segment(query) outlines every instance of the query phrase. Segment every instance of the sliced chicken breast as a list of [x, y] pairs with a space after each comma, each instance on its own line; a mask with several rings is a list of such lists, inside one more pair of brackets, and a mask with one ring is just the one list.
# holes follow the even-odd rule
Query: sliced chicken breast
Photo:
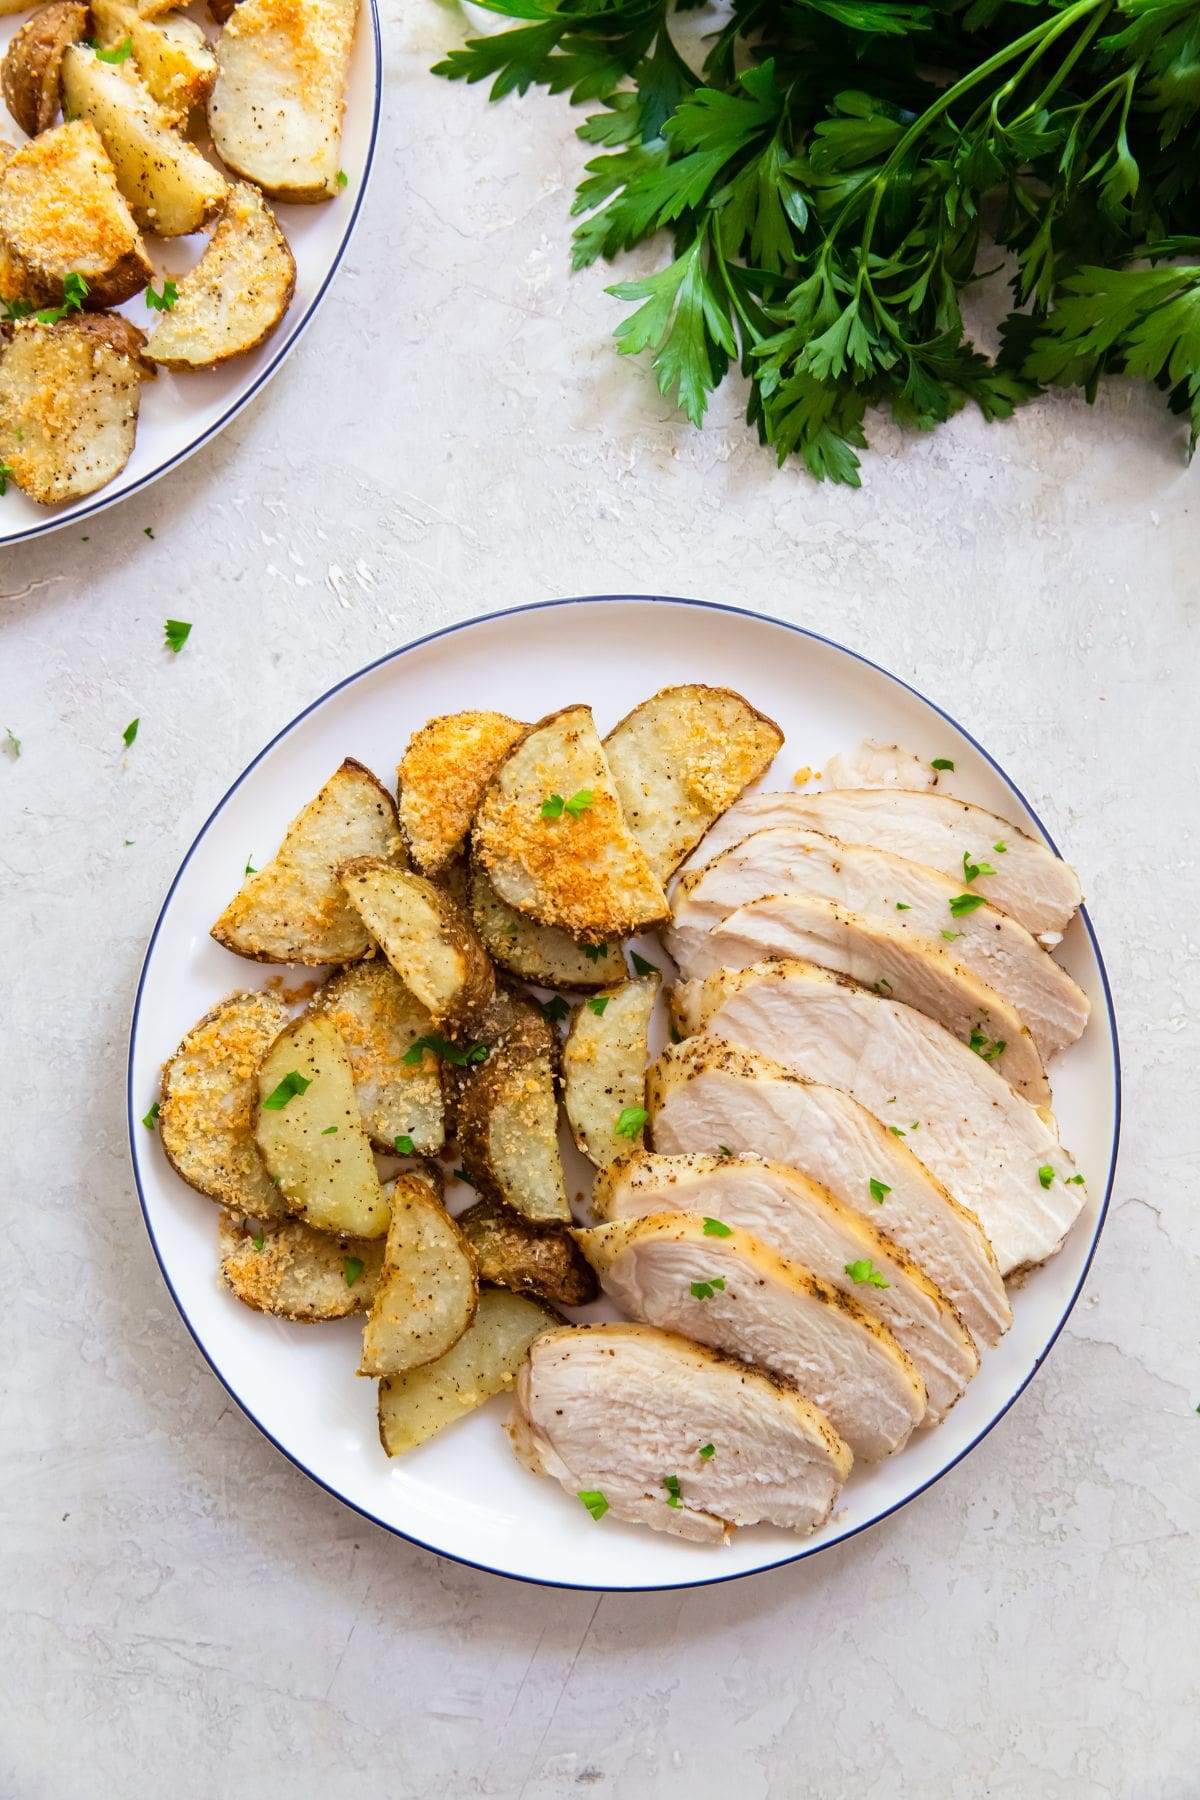
[[711, 1235], [701, 1217], [676, 1213], [615, 1222], [574, 1232], [606, 1291], [628, 1316], [728, 1352], [784, 1378], [822, 1410], [856, 1456], [876, 1461], [900, 1449], [924, 1416], [927, 1402], [924, 1382], [892, 1334], [856, 1302], [746, 1232], [733, 1228], [724, 1235]]
[[711, 969], [744, 969], [768, 959], [802, 959], [839, 974], [923, 1012], [968, 1045], [975, 1043], [989, 1050], [1005, 1078], [1036, 1105], [1049, 1105], [1051, 1096], [1045, 1070], [1029, 1030], [1013, 1007], [996, 991], [959, 963], [949, 947], [910, 935], [884, 918], [867, 916], [809, 895], [769, 896], [737, 909], [708, 933], [704, 960], [693, 954], [692, 962], [706, 961]]
[[959, 1204], [912, 1152], [907, 1139], [895, 1136], [853, 1097], [834, 1087], [801, 1079], [770, 1058], [745, 1051], [707, 1033], [667, 1049], [648, 1074], [647, 1099], [655, 1150], [669, 1154], [690, 1151], [751, 1152], [800, 1170], [885, 1233], [921, 1267], [956, 1308], [977, 1342], [994, 1345], [1011, 1324], [1011, 1312], [991, 1245], [974, 1213]]
[[939, 784], [939, 770], [896, 745], [887, 745], [877, 740], [864, 739], [852, 753], [839, 752], [826, 759], [821, 776], [822, 789], [848, 789], [897, 787], [912, 790], [935, 789]]
[[1053, 1116], [1026, 1102], [988, 1063], [919, 1012], [854, 986], [806, 963], [775, 962], [734, 974], [720, 973], [676, 990], [677, 1017], [687, 1031], [706, 1031], [749, 1050], [767, 1054], [799, 1076], [843, 1089], [888, 1126], [906, 1135], [907, 1144], [959, 1202], [974, 1212], [990, 1239], [1002, 1274], [1044, 1261], [1057, 1250], [1088, 1197], [1070, 1154], [1061, 1146]]
[[769, 1377], [678, 1336], [645, 1326], [620, 1323], [549, 1332], [536, 1339], [517, 1379], [515, 1408], [508, 1428], [518, 1460], [535, 1473], [549, 1475], [602, 1519], [605, 1514], [703, 1543], [722, 1543], [729, 1527], [765, 1522], [807, 1534], [823, 1524], [852, 1465], [852, 1453], [816, 1406]]
[[1078, 1039], [1086, 1025], [1090, 1006], [1085, 993], [1023, 926], [988, 903], [954, 911], [966, 892], [961, 881], [869, 845], [846, 845], [822, 834], [793, 827], [773, 827], [752, 834], [682, 880], [672, 900], [673, 924], [664, 940], [683, 976], [708, 974], [720, 947], [710, 934], [735, 910], [769, 896], [800, 895], [821, 897], [869, 918], [882, 918], [907, 937], [940, 947], [953, 939], [952, 957], [1008, 1001], [1026, 1025], [1043, 1060]]
[[740, 800], [715, 823], [686, 867], [707, 861], [754, 830], [783, 825], [822, 832], [846, 843], [872, 844], [959, 880], [966, 862], [990, 870], [965, 886], [1015, 918], [1043, 942], [1056, 943], [1082, 901], [1076, 872], [1045, 845], [993, 813], [941, 793], [888, 788], [845, 789], [806, 794], [794, 792], [759, 792]]
[[924, 1423], [935, 1424], [951, 1409], [977, 1371], [979, 1360], [973, 1341], [948, 1300], [912, 1260], [860, 1214], [844, 1206], [813, 1180], [783, 1165], [748, 1156], [644, 1154], [626, 1159], [601, 1173], [593, 1190], [593, 1206], [603, 1221], [613, 1221], [678, 1211], [702, 1215], [707, 1227], [734, 1226], [749, 1233], [853, 1299], [891, 1331], [924, 1380], [929, 1404]]

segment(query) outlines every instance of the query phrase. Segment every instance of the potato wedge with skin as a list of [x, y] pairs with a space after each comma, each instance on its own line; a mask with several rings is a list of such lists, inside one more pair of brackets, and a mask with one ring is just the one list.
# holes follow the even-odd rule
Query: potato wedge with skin
[[380, 1443], [390, 1457], [414, 1448], [499, 1393], [510, 1390], [533, 1341], [544, 1331], [562, 1325], [557, 1313], [531, 1298], [499, 1289], [481, 1290], [474, 1321], [456, 1345], [443, 1357], [406, 1374], [381, 1380], [379, 1394]]
[[[556, 1074], [560, 1063], [561, 1043], [558, 1034], [536, 1001], [498, 984], [491, 1001], [474, 1026], [471, 1047], [483, 1046], [491, 1057], [503, 1052], [517, 1058], [544, 1057]], [[441, 1061], [441, 1073], [446, 1111], [447, 1136], [456, 1135], [459, 1105], [465, 1089], [480, 1072], [479, 1060], [458, 1062], [447, 1059]]]
[[476, 810], [493, 772], [528, 726], [497, 711], [464, 711], [433, 718], [412, 736], [397, 770], [399, 810], [402, 834], [416, 868], [436, 879], [462, 851]]
[[386, 962], [375, 957], [348, 967], [331, 977], [314, 999], [310, 1011], [328, 1018], [337, 1030], [349, 1057], [364, 1126], [377, 1147], [395, 1153], [398, 1140], [410, 1140], [412, 1154], [431, 1155], [440, 1150], [445, 1140], [441, 1076], [436, 1056], [427, 1050], [416, 1065], [404, 1061], [415, 1040], [432, 1032], [433, 1020]]
[[732, 690], [691, 684], [664, 689], [626, 715], [604, 741], [624, 816], [660, 881], [666, 882], [719, 816], [768, 768], [785, 741], [781, 728]]
[[0, 281], [3, 297], [41, 307], [61, 304], [67, 274], [78, 274], [88, 283], [88, 306], [105, 307], [120, 304], [141, 290], [154, 273], [146, 248], [98, 132], [88, 120], [74, 120], [42, 131], [9, 157], [0, 171], [0, 244], [3, 248], [3, 270]]
[[599, 1289], [595, 1273], [567, 1230], [532, 1226], [506, 1206], [484, 1198], [458, 1216], [457, 1223], [475, 1252], [480, 1280], [537, 1297], [556, 1306], [581, 1307], [596, 1299]]
[[400, 1374], [440, 1358], [461, 1338], [475, 1316], [478, 1286], [474, 1254], [454, 1220], [446, 1212], [432, 1185], [420, 1174], [400, 1175], [395, 1184], [381, 1280], [364, 1329], [360, 1375], [380, 1377]]
[[539, 924], [501, 900], [484, 869], [472, 864], [468, 880], [469, 905], [475, 926], [494, 963], [537, 985], [587, 991], [611, 985], [625, 976], [625, 965], [619, 944], [582, 945], [560, 928]]
[[484, 1196], [507, 1203], [519, 1216], [537, 1222], [570, 1222], [571, 1216], [558, 1144], [558, 1111], [554, 1065], [550, 1056], [513, 1046], [493, 1052], [463, 1085], [457, 1108], [457, 1140], [466, 1170]]
[[337, 878], [336, 868], [356, 855], [373, 854], [389, 859], [403, 856], [394, 804], [386, 789], [364, 765], [348, 757], [314, 798], [294, 817], [274, 858], [250, 876], [210, 930], [213, 938], [235, 953], [261, 961], [302, 963], [310, 966], [357, 961], [371, 949], [371, 938]]
[[61, 109], [59, 82], [62, 57], [68, 45], [81, 41], [88, 33], [89, 9], [84, 0], [52, 0], [51, 4], [39, 8], [10, 41], [0, 69], [0, 88], [14, 120], [32, 138], [52, 126]]
[[114, 347], [108, 336], [88, 325], [92, 315], [75, 314], [49, 325], [30, 318], [16, 323], [0, 355], [0, 459], [21, 491], [40, 504], [50, 505], [92, 494], [115, 478], [125, 466], [134, 444], [144, 370], [141, 361]]
[[238, 184], [231, 192], [215, 230], [198, 264], [177, 282], [177, 299], [171, 311], [161, 314], [147, 345], [147, 354], [155, 363], [177, 370], [210, 367], [251, 351], [267, 340], [285, 316], [295, 290], [296, 266], [288, 243], [260, 193], [245, 184]]
[[224, 1214], [220, 1226], [220, 1278], [236, 1299], [254, 1310], [299, 1322], [319, 1322], [367, 1312], [373, 1303], [381, 1272], [384, 1251], [382, 1239], [339, 1238], [315, 1230], [299, 1219], [261, 1221], [255, 1230]]
[[275, 1041], [260, 1067], [256, 1139], [267, 1167], [290, 1211], [320, 1231], [368, 1238], [382, 1237], [388, 1229], [389, 1211], [362, 1123], [348, 1055], [331, 1021], [320, 1016], [304, 1015], [286, 1028]]
[[608, 993], [584, 1002], [575, 1013], [563, 1052], [563, 1077], [565, 1109], [577, 1147], [597, 1167], [604, 1168], [641, 1147], [645, 1120], [638, 1121], [634, 1114], [645, 1111], [645, 1074], [648, 1060], [647, 1037], [650, 1018], [662, 982], [658, 974], [628, 981]]
[[485, 1011], [495, 990], [492, 964], [465, 910], [446, 892], [427, 879], [378, 857], [359, 857], [340, 866], [338, 874], [346, 894], [384, 955], [408, 988], [428, 1010], [436, 1024], [453, 1032], [468, 1029]]
[[236, 992], [229, 995], [192, 1027], [163, 1067], [158, 1128], [163, 1150], [175, 1171], [190, 1186], [236, 1212], [266, 1219], [286, 1215], [285, 1205], [263, 1161], [255, 1139], [258, 1101], [258, 1067], [288, 1019], [288, 1009], [282, 998], [266, 992]]
[[121, 0], [91, 0], [91, 12], [100, 46], [109, 50], [130, 42], [133, 60], [142, 82], [174, 126], [186, 125], [190, 111], [204, 104], [216, 78], [217, 60], [199, 24], [181, 14], [146, 18], [136, 8], [123, 4]]
[[622, 814], [611, 772], [588, 706], [577, 705], [565, 708], [532, 726], [497, 770], [481, 803], [473, 829], [473, 852], [502, 899], [541, 923], [561, 927], [578, 940], [594, 944], [625, 936], [662, 921], [668, 910], [665, 894]]
[[357, 0], [240, 0], [221, 32], [217, 45], [218, 75], [208, 103], [208, 122], [213, 144], [224, 163], [239, 176], [251, 180], [272, 198], [293, 202], [318, 202], [336, 195], [346, 82], [357, 17]]
[[101, 62], [92, 49], [73, 44], [62, 57], [63, 109], [74, 117], [90, 119], [98, 131], [114, 167], [117, 180], [140, 227], [165, 237], [191, 234], [206, 225], [219, 212], [228, 191], [227, 181], [211, 163], [174, 129], [170, 118], [128, 64], [114, 65]]

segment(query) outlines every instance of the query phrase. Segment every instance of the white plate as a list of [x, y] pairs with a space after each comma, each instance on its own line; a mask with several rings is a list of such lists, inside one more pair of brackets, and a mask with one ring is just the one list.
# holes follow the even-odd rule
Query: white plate
[[215, 1208], [176, 1178], [141, 1120], [157, 1093], [160, 1066], [191, 1023], [232, 987], [260, 985], [271, 971], [219, 948], [207, 929], [239, 884], [248, 852], [259, 862], [273, 850], [287, 821], [349, 754], [389, 779], [410, 733], [432, 715], [480, 704], [530, 719], [582, 698], [592, 704], [602, 731], [656, 687], [688, 679], [733, 685], [783, 725], [788, 741], [766, 785], [786, 786], [797, 769], [872, 736], [956, 761], [955, 791], [1036, 832], [1042, 828], [1011, 781], [960, 726], [905, 685], [854, 654], [791, 626], [739, 611], [680, 600], [611, 597], [550, 603], [457, 626], [410, 645], [343, 682], [306, 710], [260, 754], [220, 802], [182, 863], [152, 936], [135, 1004], [129, 1066], [129, 1124], [135, 1174], [153, 1247], [183, 1318], [219, 1378], [260, 1429], [306, 1473], [368, 1518], [441, 1554], [526, 1580], [602, 1589], [673, 1587], [721, 1580], [808, 1556], [871, 1525], [927, 1488], [985, 1436], [1029, 1381], [1072, 1308], [1090, 1261], [1108, 1200], [1116, 1153], [1120, 1070], [1112, 1007], [1098, 947], [1085, 915], [1072, 924], [1059, 955], [1094, 1003], [1085, 1038], [1056, 1060], [1052, 1073], [1063, 1137], [1089, 1178], [1089, 1203], [1060, 1254], [1013, 1295], [1014, 1326], [946, 1421], [883, 1464], [853, 1472], [833, 1521], [809, 1540], [764, 1526], [740, 1532], [720, 1551], [591, 1517], [573, 1498], [516, 1465], [501, 1427], [508, 1401], [498, 1399], [407, 1457], [388, 1463], [377, 1442], [374, 1383], [354, 1377], [359, 1324], [293, 1325], [251, 1313], [220, 1289], [215, 1278]]
[[[274, 209], [294, 254], [297, 272], [295, 292], [289, 311], [275, 333], [259, 348], [212, 370], [178, 374], [161, 373], [143, 387], [135, 446], [123, 473], [93, 496], [51, 508], [36, 505], [10, 483], [0, 505], [0, 547], [47, 533], [89, 516], [142, 489], [172, 469], [230, 423], [276, 371], [323, 301], [356, 223], [373, 161], [381, 100], [381, 50], [376, 0], [362, 0], [349, 72], [340, 164], [348, 179], [340, 195], [318, 205], [279, 205]], [[163, 274], [179, 276], [197, 261], [207, 241], [206, 233], [183, 238], [147, 240], [160, 288]], [[147, 332], [155, 319], [140, 293], [118, 310]], [[27, 14], [0, 18], [0, 57]], [[13, 142], [24, 141], [23, 134], [0, 105], [1, 136]], [[194, 4], [188, 13], [212, 32], [212, 23], [204, 9]]]

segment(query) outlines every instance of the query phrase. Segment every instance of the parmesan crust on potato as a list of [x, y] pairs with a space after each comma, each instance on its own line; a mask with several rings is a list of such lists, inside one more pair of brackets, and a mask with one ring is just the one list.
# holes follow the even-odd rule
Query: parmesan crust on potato
[[63, 300], [65, 276], [73, 272], [88, 282], [87, 304], [98, 307], [117, 305], [135, 295], [152, 277], [153, 267], [98, 131], [89, 120], [77, 119], [42, 131], [9, 157], [0, 171], [0, 243], [3, 247], [2, 298], [43, 306], [57, 305]]
[[398, 1140], [410, 1139], [414, 1155], [431, 1155], [440, 1150], [445, 1139], [441, 1079], [436, 1057], [427, 1050], [414, 1065], [404, 1060], [415, 1041], [433, 1031], [433, 1019], [386, 961], [375, 957], [341, 970], [327, 981], [310, 1009], [331, 1019], [348, 1055], [364, 1123], [373, 1142], [382, 1149], [394, 1152]]
[[401, 829], [414, 864], [424, 874], [436, 878], [461, 852], [476, 810], [492, 774], [527, 726], [496, 711], [466, 711], [434, 718], [412, 736], [397, 770]]
[[161, 314], [148, 342], [147, 355], [155, 362], [171, 369], [208, 368], [254, 349], [267, 340], [287, 313], [295, 287], [296, 267], [290, 248], [270, 209], [256, 188], [240, 182], [230, 193], [217, 226], [198, 264], [178, 281], [176, 302], [171, 311]]
[[40, 323], [34, 316], [16, 323], [0, 355], [0, 459], [20, 489], [38, 503], [48, 505], [89, 495], [113, 479], [124, 467], [133, 448], [145, 364], [129, 349], [141, 335], [127, 321], [112, 319], [97, 328], [95, 315], [74, 314], [54, 323]]
[[223, 1214], [220, 1229], [220, 1279], [239, 1301], [255, 1310], [299, 1322], [318, 1322], [366, 1312], [374, 1301], [383, 1261], [383, 1240], [340, 1238], [315, 1230], [299, 1219], [265, 1220], [253, 1231]]

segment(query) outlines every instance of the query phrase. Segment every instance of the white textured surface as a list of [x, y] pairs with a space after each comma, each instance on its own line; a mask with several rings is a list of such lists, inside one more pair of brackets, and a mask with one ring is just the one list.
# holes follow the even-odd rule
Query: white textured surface
[[[730, 412], [697, 439], [607, 341], [616, 308], [596, 275], [566, 275], [566, 204], [580, 157], [563, 106], [534, 97], [499, 110], [423, 74], [454, 20], [424, 0], [387, 22], [389, 88], [379, 166], [357, 243], [323, 313], [266, 397], [220, 441], [139, 501], [0, 561], [0, 717], [25, 743], [3, 766], [5, 1241], [0, 1307], [4, 1370], [0, 1794], [26, 1800], [80, 1796], [347, 1795], [413, 1796], [652, 1796], [1194, 1800], [1197, 1738], [1200, 1373], [1196, 1329], [1197, 807], [1198, 495], [1154, 398], [1117, 388], [1093, 408], [1057, 396], [992, 429], [967, 416], [920, 443], [881, 433], [859, 495], [777, 472]], [[934, 1491], [870, 1535], [792, 1571], [694, 1595], [605, 1598], [516, 1587], [430, 1558], [365, 1526], [293, 1471], [226, 1400], [173, 1312], [153, 1265], [129, 1182], [122, 1130], [124, 1039], [136, 970], [164, 885], [200, 821], [246, 759], [311, 696], [397, 642], [455, 618], [556, 593], [658, 589], [759, 606], [860, 648], [948, 707], [1003, 761], [1081, 869], [1116, 989], [1127, 1068], [1124, 1151], [1111, 1220], [1079, 1310], [1034, 1386], [981, 1448]], [[196, 621], [179, 659], [159, 648], [167, 614]], [[137, 713], [142, 731], [126, 756], [120, 732]]]

